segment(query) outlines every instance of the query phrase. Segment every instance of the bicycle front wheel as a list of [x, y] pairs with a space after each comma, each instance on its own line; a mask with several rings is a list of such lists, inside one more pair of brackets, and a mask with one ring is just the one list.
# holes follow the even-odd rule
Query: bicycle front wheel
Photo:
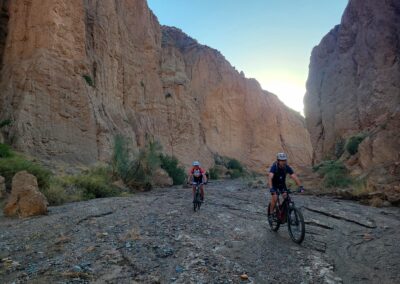
[[197, 192], [195, 198], [195, 199], [193, 203], [194, 207], [194, 211], [196, 211], [200, 210], [201, 202], [200, 197], [200, 193]]
[[274, 212], [275, 212], [275, 216], [273, 218], [270, 213], [270, 209], [271, 203], [269, 203], [268, 208], [268, 222], [270, 227], [272, 231], [277, 232], [279, 230], [280, 224], [279, 220], [277, 219], [276, 212], [276, 206]]
[[288, 228], [289, 234], [292, 240], [296, 243], [300, 244], [303, 242], [305, 235], [305, 225], [303, 216], [300, 210], [294, 207], [290, 207], [289, 210], [287, 218], [288, 224]]

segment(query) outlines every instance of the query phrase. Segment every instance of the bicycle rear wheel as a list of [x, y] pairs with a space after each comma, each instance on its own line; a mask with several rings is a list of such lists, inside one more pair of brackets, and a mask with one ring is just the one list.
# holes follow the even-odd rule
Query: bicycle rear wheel
[[290, 207], [292, 208], [289, 208], [287, 219], [288, 223], [288, 228], [289, 234], [292, 240], [296, 243], [301, 244], [304, 239], [305, 235], [305, 225], [303, 216], [300, 210], [294, 207]]
[[276, 210], [276, 206], [274, 211], [275, 213], [275, 218], [273, 219], [270, 218], [271, 214], [270, 213], [270, 208], [271, 204], [269, 202], [268, 209], [268, 222], [271, 229], [271, 230], [275, 232], [279, 230], [280, 224], [280, 223], [277, 217]]

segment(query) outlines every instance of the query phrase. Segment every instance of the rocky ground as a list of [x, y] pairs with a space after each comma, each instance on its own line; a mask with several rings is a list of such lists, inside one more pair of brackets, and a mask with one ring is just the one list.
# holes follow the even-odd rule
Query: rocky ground
[[[205, 203], [200, 212], [192, 212], [190, 190], [177, 187], [136, 194], [132, 197], [100, 199], [51, 207], [47, 216], [24, 219], [11, 219], [0, 216], [0, 283], [137, 283], [378, 283], [394, 283], [400, 279], [400, 208], [379, 209], [326, 197], [294, 196], [296, 203], [302, 210], [306, 220], [306, 237], [302, 245], [297, 245], [290, 240], [286, 225], [277, 233], [271, 232], [266, 221], [265, 207], [267, 203], [265, 189], [248, 187], [240, 180], [209, 183]], [[239, 278], [244, 272], [250, 277], [246, 281]]]

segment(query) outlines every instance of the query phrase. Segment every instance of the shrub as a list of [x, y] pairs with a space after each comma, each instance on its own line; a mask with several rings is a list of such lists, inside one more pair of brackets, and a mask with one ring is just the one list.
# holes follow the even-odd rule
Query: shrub
[[368, 187], [367, 180], [364, 176], [363, 178], [357, 178], [353, 183], [353, 195], [357, 197], [362, 197], [360, 196], [366, 195], [371, 192], [371, 188]]
[[66, 176], [60, 179], [60, 182], [66, 191], [71, 191], [75, 190], [75, 198], [77, 194], [80, 197], [79, 199], [87, 200], [90, 199], [118, 196], [120, 192], [112, 183], [113, 182], [111, 170], [107, 167], [103, 167], [95, 167], [85, 171], [80, 174], [72, 176]]
[[184, 168], [178, 166], [179, 162], [177, 158], [173, 156], [170, 156], [161, 154], [160, 156], [161, 164], [161, 168], [163, 168], [173, 180], [174, 185], [180, 185], [184, 183], [186, 179], [186, 175], [184, 169]]
[[11, 156], [7, 158], [0, 158], [0, 175], [5, 178], [6, 187], [10, 190], [13, 176], [18, 172], [24, 170], [35, 176], [37, 178], [38, 184], [40, 189], [47, 189], [50, 183], [50, 179], [52, 175], [50, 171], [46, 169], [38, 163], [31, 161], [27, 160], [26, 158], [21, 155], [11, 152]]
[[232, 178], [230, 179], [234, 179], [239, 178], [243, 176], [243, 172], [238, 169], [231, 169], [233, 170], [229, 170], [228, 173], [228, 175]]
[[0, 158], [8, 158], [12, 156], [13, 154], [10, 146], [6, 144], [1, 144], [0, 142]]
[[12, 122], [11, 119], [8, 119], [0, 121], [0, 128], [4, 128], [3, 127], [11, 125]]
[[85, 75], [82, 76], [85, 80], [87, 84], [91, 87], [94, 87], [94, 83], [93, 80], [90, 75], [85, 74]]
[[209, 169], [209, 175], [210, 179], [216, 180], [219, 179], [219, 172], [218, 170], [215, 166]]
[[121, 193], [117, 187], [113, 185], [113, 181], [111, 169], [105, 166], [99, 166], [88, 169], [77, 175], [70, 175], [57, 177], [53, 177], [50, 182], [50, 187], [41, 190], [46, 197], [50, 205], [60, 205], [67, 202], [72, 202], [99, 198], [119, 196]]
[[239, 161], [235, 159], [230, 159], [228, 163], [227, 164], [227, 168], [233, 170], [237, 170], [239, 172], [243, 172], [243, 167]]
[[130, 167], [130, 159], [132, 156], [132, 148], [129, 144], [128, 140], [124, 136], [117, 135], [114, 139], [114, 144], [112, 161], [112, 165], [113, 175], [118, 178], [120, 178], [124, 181], [126, 180], [129, 173]]
[[142, 189], [147, 190], [153, 188], [153, 174], [156, 169], [160, 167], [161, 163], [160, 158], [161, 147], [158, 142], [149, 142], [145, 148], [140, 150], [135, 154], [132, 147], [129, 143], [127, 139], [121, 136], [117, 136], [114, 142], [114, 149], [112, 165], [113, 167], [113, 174], [122, 179], [127, 186], [131, 188]]
[[73, 182], [77, 187], [82, 189], [83, 198], [86, 200], [96, 198], [100, 198], [117, 196], [118, 192], [115, 187], [110, 184], [104, 177], [99, 175], [86, 174], [82, 174], [73, 178]]
[[46, 189], [42, 189], [41, 191], [46, 197], [50, 205], [54, 206], [63, 204], [69, 201], [70, 201], [70, 197], [67, 193], [66, 189], [64, 187], [58, 180], [54, 179], [54, 180], [50, 182], [50, 186]]
[[323, 185], [329, 188], [336, 187], [344, 187], [348, 186], [353, 182], [349, 176], [348, 171], [341, 161], [329, 160], [325, 161], [314, 167], [314, 170], [323, 175]]
[[342, 138], [339, 138], [336, 143], [335, 146], [335, 155], [338, 160], [343, 154], [345, 150], [345, 148], [346, 140]]
[[359, 134], [357, 135], [349, 138], [349, 139], [346, 145], [346, 149], [351, 155], [355, 155], [358, 151], [359, 144], [365, 139], [366, 135], [364, 134]]

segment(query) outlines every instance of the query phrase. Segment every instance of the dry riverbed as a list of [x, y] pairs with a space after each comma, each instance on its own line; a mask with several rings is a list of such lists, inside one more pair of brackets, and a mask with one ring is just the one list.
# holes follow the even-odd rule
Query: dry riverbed
[[[378, 209], [332, 198], [294, 195], [294, 200], [303, 212], [306, 222], [306, 238], [301, 246], [294, 244], [290, 239], [285, 225], [277, 233], [271, 232], [266, 221], [265, 207], [267, 203], [265, 189], [252, 189], [240, 181], [211, 182], [207, 187], [206, 202], [199, 212], [193, 212], [190, 189], [176, 187], [137, 194], [131, 197], [99, 199], [50, 208], [49, 215], [27, 219], [11, 219], [0, 216], [0, 283], [250, 283], [395, 283], [400, 277], [400, 208]], [[250, 277], [246, 280], [240, 279], [243, 272]]]

